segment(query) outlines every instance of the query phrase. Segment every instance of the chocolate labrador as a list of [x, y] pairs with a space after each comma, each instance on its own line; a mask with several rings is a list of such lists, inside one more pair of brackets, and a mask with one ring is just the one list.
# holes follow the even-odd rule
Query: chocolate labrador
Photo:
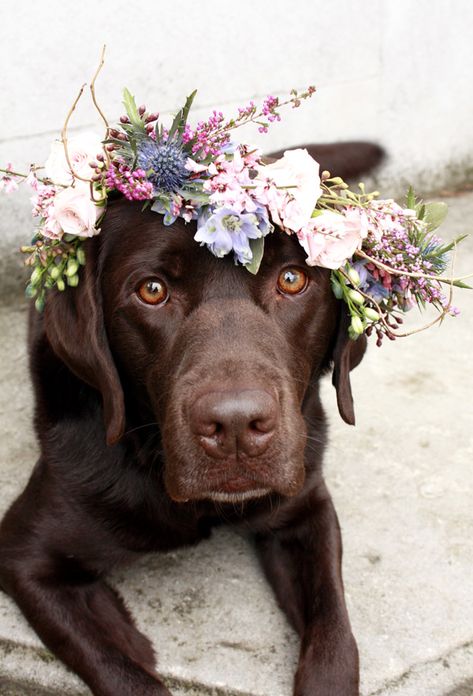
[[104, 580], [107, 571], [146, 552], [164, 551], [200, 541], [221, 521], [250, 528], [266, 574], [284, 611], [301, 637], [300, 658], [294, 684], [295, 696], [355, 696], [358, 692], [358, 656], [345, 605], [341, 572], [341, 538], [336, 514], [322, 475], [322, 459], [326, 438], [326, 422], [319, 395], [319, 379], [331, 370], [341, 416], [348, 424], [355, 421], [348, 373], [362, 360], [366, 338], [348, 339], [346, 312], [331, 291], [329, 270], [307, 267], [298, 240], [278, 231], [268, 236], [261, 269], [255, 277], [229, 258], [217, 259], [195, 243], [193, 226], [180, 221], [165, 228], [161, 216], [133, 203], [117, 200], [110, 204], [100, 235], [86, 242], [87, 262], [78, 287], [64, 293], [52, 292], [42, 316], [33, 310], [30, 319], [30, 361], [36, 399], [35, 422], [41, 454], [25, 490], [7, 512], [0, 529], [0, 581], [48, 648], [84, 680], [96, 696], [169, 696], [170, 692], [156, 672], [154, 652], [148, 639], [138, 631], [120, 596]]

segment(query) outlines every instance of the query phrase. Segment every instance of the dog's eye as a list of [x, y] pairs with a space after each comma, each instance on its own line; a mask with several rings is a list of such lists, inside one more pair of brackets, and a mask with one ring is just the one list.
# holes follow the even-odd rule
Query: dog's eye
[[280, 273], [277, 281], [278, 289], [281, 293], [288, 294], [297, 294], [302, 292], [306, 288], [308, 281], [308, 277], [302, 270], [295, 268], [287, 268]]
[[148, 304], [155, 305], [164, 303], [168, 298], [168, 292], [167, 288], [163, 282], [156, 278], [151, 278], [142, 283], [138, 288], [137, 292], [142, 301]]

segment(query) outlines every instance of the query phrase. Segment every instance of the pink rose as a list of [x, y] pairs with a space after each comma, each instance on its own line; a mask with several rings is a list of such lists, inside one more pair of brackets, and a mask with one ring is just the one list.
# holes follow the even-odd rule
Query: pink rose
[[368, 222], [365, 212], [358, 208], [349, 208], [342, 214], [326, 210], [316, 217], [311, 219], [310, 223], [302, 230], [298, 234], [299, 241], [308, 255], [306, 261], [309, 266], [319, 266], [336, 270], [352, 257], [356, 250], [360, 248], [363, 240], [368, 232]]
[[297, 232], [306, 226], [309, 222], [317, 201], [321, 194], [319, 171], [319, 165], [309, 154], [306, 149], [286, 150], [282, 158], [271, 164], [258, 167], [258, 177], [254, 182], [257, 186], [254, 197], [264, 205], [268, 205], [273, 222], [289, 232]]
[[46, 223], [51, 229], [55, 230], [57, 224], [64, 233], [82, 237], [91, 237], [99, 233], [95, 226], [97, 219], [103, 210], [103, 208], [97, 206], [90, 198], [90, 189], [86, 186], [67, 187], [55, 196], [53, 206], [50, 208], [47, 223]]
[[[68, 139], [68, 152], [70, 161], [75, 174], [85, 179], [89, 179], [93, 175], [93, 171], [89, 165], [90, 162], [95, 160], [98, 154], [103, 153], [103, 146], [100, 137], [93, 133], [87, 132]], [[45, 169], [47, 177], [53, 181], [53, 183], [68, 186], [73, 183], [73, 176], [66, 159], [63, 143], [60, 141], [54, 141], [52, 145], [50, 154], [45, 164]]]

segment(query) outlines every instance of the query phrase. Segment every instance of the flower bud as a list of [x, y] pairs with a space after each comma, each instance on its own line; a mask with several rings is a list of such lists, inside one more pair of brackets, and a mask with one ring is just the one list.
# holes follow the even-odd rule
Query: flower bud
[[60, 277], [61, 273], [61, 270], [59, 266], [55, 265], [54, 265], [49, 269], [49, 273], [50, 277], [54, 280], [56, 280]]
[[363, 324], [361, 320], [357, 315], [353, 316], [352, 315], [350, 327], [352, 330], [354, 334], [359, 335], [363, 334], [364, 329]]
[[157, 120], [159, 118], [159, 114], [157, 113], [150, 113], [145, 120], [146, 123], [150, 123]]
[[146, 111], [146, 106], [144, 105], [140, 105], [138, 109], [138, 113], [140, 114], [141, 117]]
[[77, 287], [79, 283], [79, 276], [76, 274], [67, 277], [67, 284], [72, 287]]
[[33, 271], [31, 275], [30, 280], [31, 285], [36, 286], [39, 282], [41, 279], [42, 274], [42, 270], [38, 267], [36, 266]]
[[37, 289], [30, 284], [28, 284], [26, 288], [25, 293], [27, 298], [31, 299], [36, 296], [37, 292]]
[[65, 273], [68, 278], [70, 278], [76, 275], [79, 267], [77, 260], [72, 258], [68, 261]]
[[361, 280], [359, 275], [355, 268], [351, 267], [350, 268], [347, 274], [350, 279], [351, 283], [356, 286], [360, 285]]
[[61, 290], [61, 292], [65, 290], [65, 283], [63, 279], [61, 278], [57, 280], [56, 286], [60, 292]]
[[85, 265], [86, 259], [85, 251], [81, 248], [78, 248], [76, 252], [76, 256], [77, 260], [80, 265]]
[[343, 291], [342, 287], [338, 281], [334, 279], [332, 279], [332, 290], [334, 294], [337, 299], [342, 299], [343, 295]]
[[376, 311], [369, 307], [367, 307], [364, 312], [367, 319], [374, 322], [379, 320], [380, 316]]
[[120, 119], [119, 119], [122, 124], [126, 124], [130, 123], [128, 116], [124, 115], [120, 116]]
[[357, 290], [351, 289], [348, 292], [348, 296], [351, 300], [357, 304], [361, 305], [364, 304], [364, 299], [360, 292], [357, 291]]
[[35, 307], [37, 310], [37, 311], [41, 312], [43, 311], [45, 302], [44, 301], [44, 297], [45, 296], [41, 295], [37, 297], [35, 301]]

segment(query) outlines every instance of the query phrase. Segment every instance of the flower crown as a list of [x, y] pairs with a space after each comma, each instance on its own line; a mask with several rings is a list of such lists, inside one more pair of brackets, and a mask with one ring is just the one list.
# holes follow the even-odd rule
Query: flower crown
[[[315, 92], [314, 86], [300, 93], [293, 89], [286, 101], [269, 95], [259, 109], [253, 101], [238, 110], [236, 117], [227, 120], [221, 112], [214, 111], [208, 120], [189, 126], [188, 117], [196, 92], [192, 92], [167, 129], [156, 114], [137, 104], [127, 88], [122, 95], [126, 112], [115, 129], [110, 127], [95, 98], [95, 81], [103, 64], [103, 58], [90, 86], [92, 99], [106, 126], [105, 138], [90, 133], [68, 139], [67, 126], [83, 91], [83, 87], [68, 113], [60, 140], [53, 143], [51, 153], [44, 166], [45, 177], [37, 174], [42, 168], [33, 164], [28, 175], [13, 171], [11, 164], [1, 170], [0, 191], [11, 192], [24, 180], [33, 187], [33, 215], [40, 220], [31, 244], [22, 248], [32, 272], [26, 292], [41, 312], [49, 288], [61, 291], [79, 284], [80, 266], [86, 263], [83, 240], [99, 233], [109, 194], [117, 191], [127, 199], [141, 201], [163, 217], [164, 225], [171, 225], [179, 217], [188, 222], [195, 220], [198, 228], [193, 238], [219, 258], [232, 253], [235, 261], [256, 275], [263, 256], [265, 237], [277, 228], [283, 233], [294, 235], [307, 254], [306, 264], [331, 269], [332, 288], [336, 297], [346, 302], [351, 319], [349, 334], [353, 338], [376, 331], [378, 346], [385, 335], [392, 339], [413, 332], [400, 332], [401, 315], [412, 307], [432, 304], [438, 311], [438, 317], [430, 325], [459, 312], [452, 304], [452, 286], [468, 287], [461, 278], [444, 277], [449, 253], [463, 237], [446, 244], [433, 234], [448, 212], [445, 203], [421, 203], [410, 188], [404, 208], [392, 200], [379, 200], [377, 192], [367, 194], [362, 183], [356, 193], [340, 178], [319, 170], [319, 165], [304, 149], [288, 150], [281, 159], [268, 164], [259, 149], [232, 140], [233, 131], [249, 123], [257, 123], [259, 132], [265, 134], [272, 123], [279, 120], [282, 106], [298, 107]], [[449, 286], [448, 297], [442, 293], [442, 284]]]

